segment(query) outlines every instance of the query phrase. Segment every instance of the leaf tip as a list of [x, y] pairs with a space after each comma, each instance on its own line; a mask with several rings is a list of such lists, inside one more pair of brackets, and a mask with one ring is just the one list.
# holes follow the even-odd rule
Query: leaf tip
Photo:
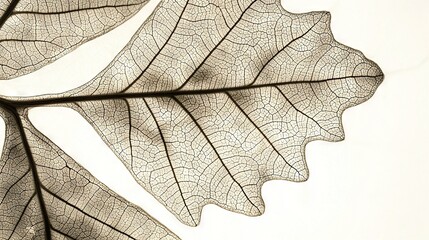
[[309, 171], [307, 166], [304, 167], [306, 168], [302, 171], [298, 172], [299, 176], [297, 180], [297, 182], [306, 182], [309, 178]]
[[323, 15], [322, 19], [329, 23], [331, 22], [331, 13], [328, 11], [321, 11], [321, 12]]

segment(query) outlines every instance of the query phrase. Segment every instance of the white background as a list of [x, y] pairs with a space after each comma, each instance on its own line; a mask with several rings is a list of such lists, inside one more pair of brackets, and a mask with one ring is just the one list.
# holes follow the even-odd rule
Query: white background
[[[201, 223], [197, 228], [187, 227], [174, 218], [165, 208], [136, 184], [125, 169], [86, 121], [72, 110], [55, 108], [31, 110], [31, 118], [37, 127], [108, 186], [131, 201], [139, 205], [185, 240], [198, 239], [349, 239], [424, 240], [429, 239], [429, 146], [428, 142], [429, 130], [429, 26], [429, 3], [425, 0], [311, 0], [286, 0], [282, 2], [290, 12], [304, 12], [318, 10], [331, 11], [333, 34], [339, 42], [363, 51], [368, 57], [380, 65], [387, 77], [371, 100], [346, 111], [343, 120], [347, 140], [338, 143], [312, 142], [307, 146], [306, 155], [311, 174], [306, 183], [294, 183], [283, 181], [275, 181], [265, 184], [262, 192], [266, 205], [266, 212], [261, 217], [248, 217], [227, 211], [214, 206], [205, 206]], [[0, 95], [30, 95], [65, 91], [83, 84], [104, 68], [126, 43], [157, 2], [152, 2], [128, 22], [102, 37], [88, 43], [54, 63], [32, 74], [10, 81], [0, 81]], [[0, 120], [0, 131], [4, 132], [4, 123]], [[4, 135], [0, 134], [1, 145]]]

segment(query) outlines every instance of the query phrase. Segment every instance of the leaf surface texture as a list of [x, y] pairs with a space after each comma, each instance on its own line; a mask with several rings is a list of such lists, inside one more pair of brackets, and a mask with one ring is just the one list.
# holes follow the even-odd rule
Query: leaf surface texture
[[146, 4], [148, 0], [81, 0], [77, 1], [61, 0], [57, 1], [45, 0], [0, 0], [0, 80], [14, 78], [31, 72], [40, 68], [64, 55], [84, 43], [107, 32], [126, 20], [133, 15]]
[[52, 142], [36, 130], [27, 119], [27, 113], [10, 111], [0, 108], [0, 115], [6, 122], [6, 139], [0, 163], [0, 222], [1, 226], [0, 233], [1, 239], [154, 239], [178, 239], [175, 235], [138, 207], [130, 203], [110, 190], [68, 156]]
[[21, 101], [21, 105], [53, 104], [71, 107], [87, 119], [142, 186], [152, 194], [183, 222], [189, 225], [198, 225], [203, 205], [212, 203], [233, 211], [249, 215], [260, 215], [265, 209], [260, 193], [262, 184], [268, 180], [281, 179], [299, 182], [308, 179], [308, 170], [305, 162], [304, 147], [311, 140], [337, 141], [344, 138], [340, 115], [345, 109], [369, 99], [384, 77], [379, 67], [360, 52], [335, 41], [329, 28], [330, 16], [328, 12], [314, 12], [303, 14], [293, 14], [284, 10], [278, 0], [257, 1], [163, 1], [127, 45], [107, 68], [86, 85], [63, 94], [38, 97]]
[[85, 85], [65, 93], [28, 98], [7, 98], [11, 105], [26, 108], [41, 106], [65, 106], [75, 109], [91, 124], [140, 184], [171, 211], [182, 222], [193, 226], [198, 225], [203, 205], [216, 204], [228, 210], [254, 216], [264, 213], [264, 205], [261, 195], [261, 185], [268, 180], [281, 179], [298, 182], [305, 181], [309, 175], [304, 154], [306, 143], [315, 140], [338, 141], [344, 138], [340, 115], [345, 109], [368, 100], [382, 81], [383, 74], [379, 67], [360, 52], [335, 41], [330, 30], [330, 15], [326, 12], [295, 14], [285, 11], [278, 0], [204, 1], [164, 0], [155, 10], [131, 40], [106, 69]]

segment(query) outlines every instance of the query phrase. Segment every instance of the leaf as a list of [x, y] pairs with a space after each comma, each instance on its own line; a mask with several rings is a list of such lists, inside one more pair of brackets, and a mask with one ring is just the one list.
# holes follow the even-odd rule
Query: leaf
[[38, 69], [52, 62], [86, 42], [109, 31], [132, 16], [148, 2], [148, 0], [121, 0], [115, 1], [99, 0], [70, 1], [66, 0], [58, 1], [6, 0], [0, 0], [0, 79], [8, 79], [26, 74]]
[[347, 108], [363, 102], [370, 98], [384, 77], [379, 67], [358, 51], [336, 42], [329, 28], [330, 16], [328, 12], [314, 12], [303, 14], [295, 14], [285, 11], [278, 0], [255, 1], [165, 1], [161, 3], [128, 44], [107, 68], [86, 85], [66, 93], [26, 99], [12, 99], [15, 106], [30, 107], [45, 105], [59, 105], [73, 108], [86, 118], [129, 170], [136, 180], [184, 223], [194, 226], [199, 223], [202, 206], [212, 203], [236, 212], [254, 216], [264, 213], [264, 204], [260, 194], [262, 184], [268, 180], [281, 179], [298, 182], [307, 180], [308, 172], [304, 155], [305, 144], [314, 140], [338, 141], [344, 138], [340, 115]]
[[1, 225], [0, 236], [5, 239], [148, 239], [178, 239], [175, 235], [138, 207], [130, 203], [110, 190], [87, 172], [47, 138], [37, 131], [28, 120], [26, 110], [19, 110], [9, 109], [0, 107], [0, 115], [6, 122], [6, 139], [0, 163], [0, 221]]

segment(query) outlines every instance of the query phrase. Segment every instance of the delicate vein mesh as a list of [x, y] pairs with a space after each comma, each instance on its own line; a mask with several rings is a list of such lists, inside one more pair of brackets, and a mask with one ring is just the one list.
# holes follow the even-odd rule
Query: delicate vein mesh
[[327, 12], [315, 12], [304, 14], [292, 14], [284, 10], [278, 1], [164, 1], [123, 50], [109, 66], [89, 83], [61, 96], [112, 96], [107, 100], [80, 101], [69, 106], [81, 113], [93, 126], [124, 163], [136, 179], [183, 222], [194, 226], [199, 222], [201, 210], [205, 204], [214, 203], [227, 209], [250, 215], [259, 215], [265, 210], [260, 194], [261, 185], [267, 180], [280, 179], [303, 181], [307, 179], [308, 172], [304, 159], [304, 146], [309, 141], [319, 139], [334, 141], [344, 139], [340, 116], [344, 110], [368, 99], [382, 80], [382, 73], [378, 66], [359, 52], [335, 41], [329, 28], [330, 16]]
[[278, 0], [206, 1], [164, 0], [156, 9], [131, 40], [106, 69], [86, 85], [62, 94], [25, 99], [26, 103], [59, 104], [73, 108], [85, 117], [124, 164], [140, 184], [152, 194], [183, 222], [190, 225], [198, 225], [203, 205], [213, 203], [230, 210], [250, 215], [260, 215], [265, 209], [260, 193], [262, 184], [270, 179], [283, 179], [293, 181], [304, 181], [309, 177], [304, 155], [304, 147], [310, 141], [318, 139], [337, 141], [344, 138], [340, 115], [347, 108], [363, 102], [371, 97], [384, 77], [380, 68], [361, 53], [335, 41], [329, 28], [330, 15], [325, 12], [294, 14], [285, 11]]
[[[75, 1], [63, 0], [59, 1], [45, 0], [12, 0], [8, 1], [0, 1], [0, 79], [8, 79], [32, 72], [64, 55], [85, 42], [110, 30], [126, 20], [146, 4], [147, 0], [83, 0]], [[9, 7], [11, 12], [6, 12]]]
[[[32, 154], [31, 160], [27, 155], [18, 124], [10, 113], [0, 109], [0, 114], [6, 121], [6, 140], [4, 150], [1, 158], [0, 187], [0, 221], [1, 225], [0, 235], [6, 239], [47, 239], [45, 228], [47, 227], [53, 239], [157, 239], [178, 239], [171, 232], [138, 207], [128, 202], [110, 190], [74, 161], [48, 139], [42, 135], [24, 118], [23, 123], [25, 136], [30, 146]], [[41, 205], [46, 209], [47, 217], [43, 216]], [[31, 168], [30, 164], [34, 164], [35, 168]], [[26, 112], [22, 114], [26, 119]], [[33, 176], [37, 176], [37, 182]]]

